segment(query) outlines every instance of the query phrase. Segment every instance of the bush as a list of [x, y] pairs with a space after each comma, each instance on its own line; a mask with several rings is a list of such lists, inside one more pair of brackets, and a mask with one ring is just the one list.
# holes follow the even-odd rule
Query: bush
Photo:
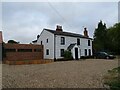
[[104, 84], [108, 85], [110, 88], [110, 90], [120, 90], [120, 76], [119, 78], [120, 70], [120, 66], [111, 70], [108, 70], [108, 74], [104, 77]]
[[72, 54], [70, 51], [66, 50], [64, 53], [64, 59], [67, 60], [72, 60], [73, 59]]

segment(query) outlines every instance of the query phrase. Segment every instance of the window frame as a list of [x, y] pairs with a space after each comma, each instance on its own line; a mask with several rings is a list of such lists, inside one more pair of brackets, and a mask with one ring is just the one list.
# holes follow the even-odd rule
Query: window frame
[[48, 37], [46, 40], [46, 43], [48, 43]]
[[49, 53], [49, 49], [46, 49], [46, 55], [47, 55], [51, 54]]
[[65, 37], [61, 37], [61, 45], [65, 45]]
[[80, 45], [80, 38], [77, 38], [77, 45]]
[[89, 49], [89, 56], [91, 56], [91, 49]]
[[85, 56], [87, 56], [87, 49], [84, 49]]
[[89, 39], [88, 42], [88, 46], [91, 46], [91, 43]]
[[[64, 49], [60, 49], [60, 56], [63, 57], [64, 57], [64, 52], [65, 50]], [[63, 50], [63, 51], [62, 52], [62, 50]]]

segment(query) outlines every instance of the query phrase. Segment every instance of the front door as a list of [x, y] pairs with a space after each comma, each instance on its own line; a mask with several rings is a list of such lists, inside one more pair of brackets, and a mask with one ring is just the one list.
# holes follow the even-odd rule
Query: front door
[[75, 48], [75, 59], [78, 60], [78, 48]]

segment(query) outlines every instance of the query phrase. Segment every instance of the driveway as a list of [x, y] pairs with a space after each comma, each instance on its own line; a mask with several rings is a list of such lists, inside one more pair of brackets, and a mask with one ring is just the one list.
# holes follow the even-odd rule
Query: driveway
[[2, 73], [2, 87], [5, 88], [103, 88], [102, 79], [104, 74], [106, 74], [108, 70], [118, 66], [118, 61], [117, 59], [113, 60], [95, 59], [86, 59], [88, 60], [74, 61], [66, 61], [56, 62], [45, 64], [24, 65], [7, 65], [3, 64], [2, 67], [3, 72]]

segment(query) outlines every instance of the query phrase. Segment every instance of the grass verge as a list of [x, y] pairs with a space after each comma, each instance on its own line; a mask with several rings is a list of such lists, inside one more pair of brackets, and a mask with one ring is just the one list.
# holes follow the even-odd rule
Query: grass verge
[[104, 77], [104, 84], [108, 86], [109, 86], [110, 90], [120, 90], [120, 66], [111, 70], [108, 70], [108, 72]]

